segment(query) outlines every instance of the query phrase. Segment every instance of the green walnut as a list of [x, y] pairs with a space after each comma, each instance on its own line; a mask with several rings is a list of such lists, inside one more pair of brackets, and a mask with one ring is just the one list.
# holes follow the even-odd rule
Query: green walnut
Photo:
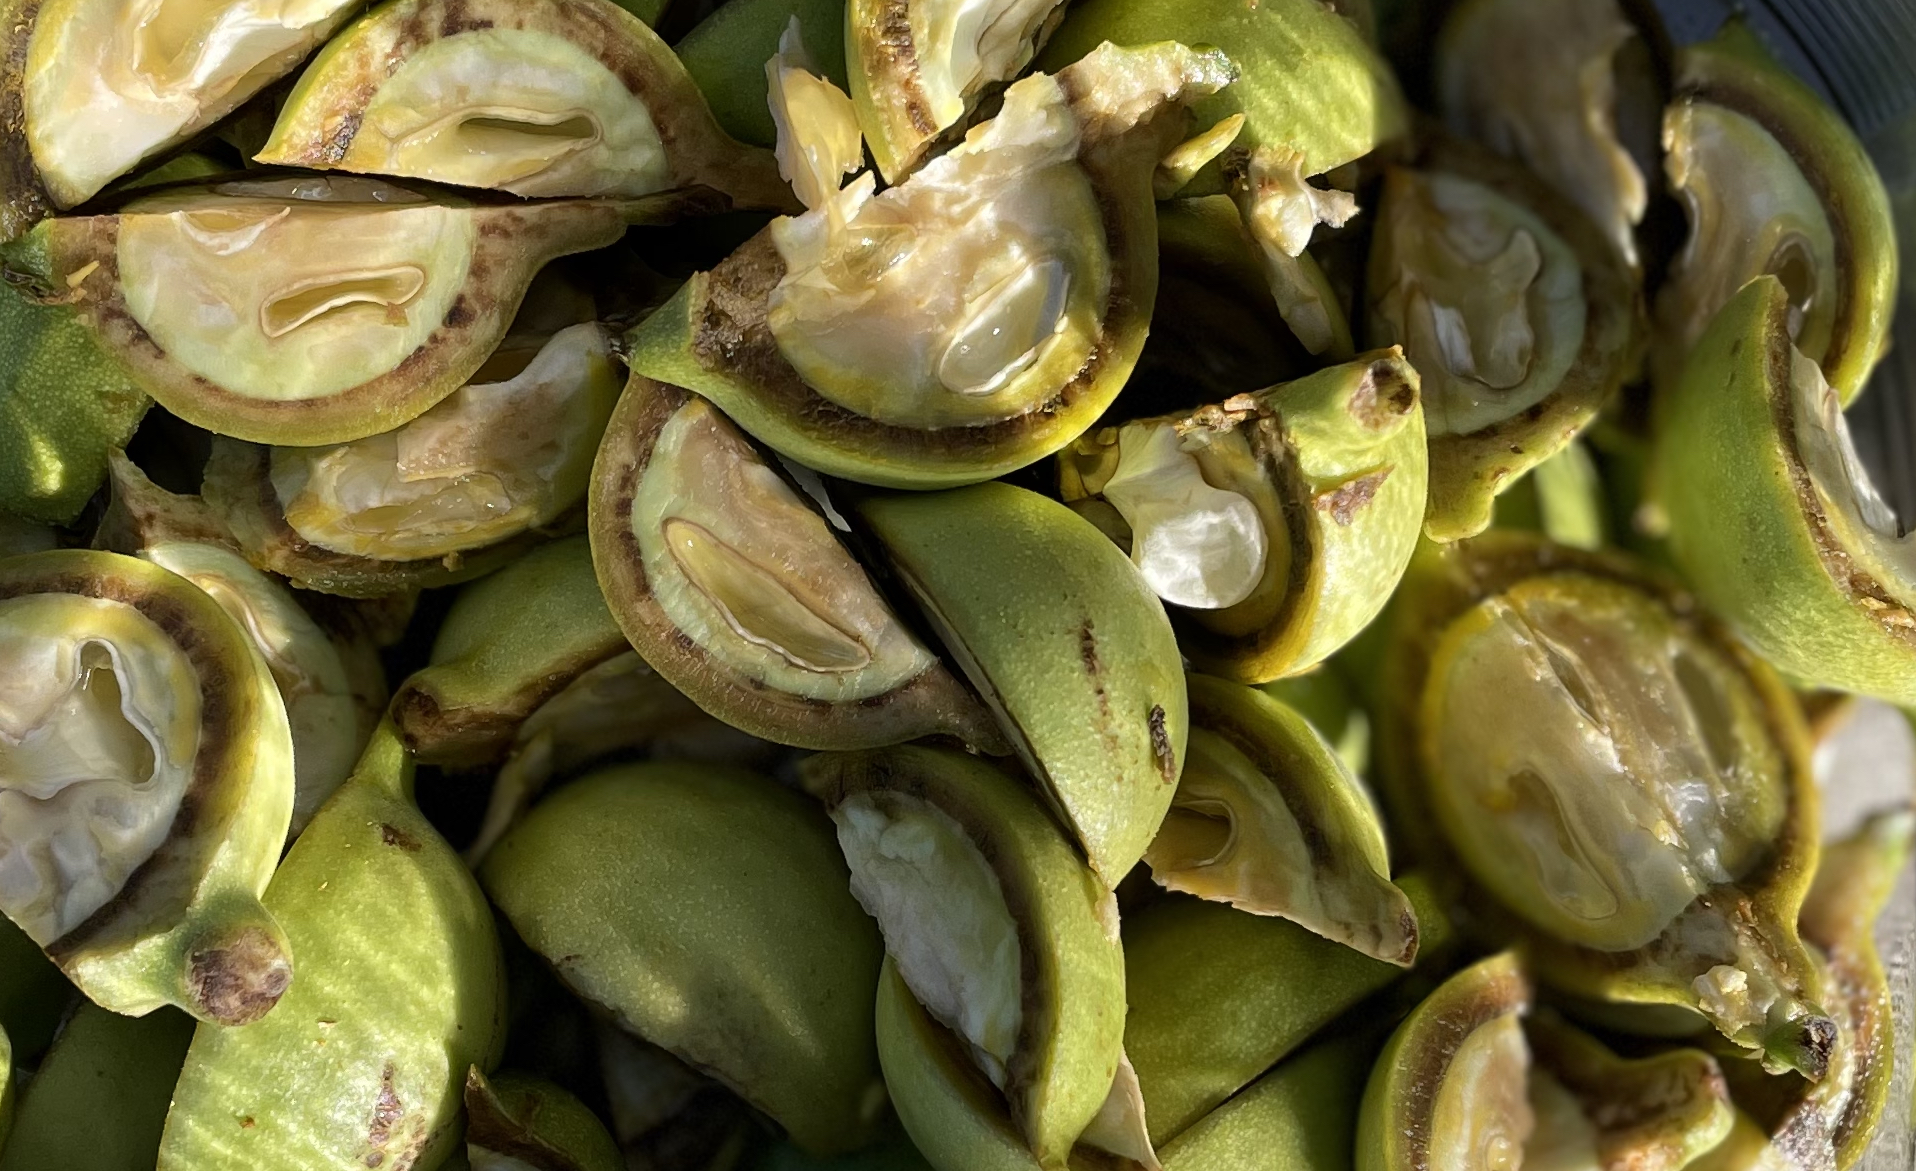
[[1109, 505], [1103, 525], [1129, 548], [1131, 560], [1170, 610], [1184, 651], [1201, 670], [1244, 683], [1262, 683], [1313, 668], [1369, 625], [1385, 605], [1409, 561], [1424, 522], [1427, 475], [1424, 424], [1417, 373], [1399, 350], [1377, 353], [1305, 378], [1182, 413], [1104, 427], [1081, 437], [1059, 459], [1062, 497], [1094, 522], [1098, 516], [1084, 500]]
[[1547, 544], [1526, 534], [1494, 532], [1452, 547], [1428, 547], [1407, 579], [1385, 677], [1393, 681], [1381, 716], [1385, 771], [1399, 825], [1435, 825], [1442, 833], [1418, 839], [1431, 864], [1458, 867], [1492, 897], [1472, 901], [1484, 930], [1524, 941], [1540, 979], [1572, 995], [1617, 1004], [1663, 1006], [1699, 1011], [1718, 1031], [1770, 1067], [1822, 1076], [1835, 1028], [1819, 1004], [1822, 984], [1796, 931], [1796, 914], [1816, 865], [1818, 809], [1801, 709], [1778, 677], [1680, 594], [1667, 592], [1631, 562]]
[[551, 258], [612, 244], [625, 230], [625, 210], [615, 202], [583, 200], [477, 205], [356, 176], [246, 178], [150, 193], [109, 214], [48, 220], [7, 246], [6, 261], [41, 298], [75, 315], [140, 388], [188, 422], [251, 442], [308, 446], [343, 443], [396, 429], [468, 383], [500, 344], [534, 274]]
[[656, 32], [609, 0], [581, 0], [563, 5], [523, 5], [504, 0], [387, 0], [348, 26], [305, 68], [255, 161], [269, 165], [353, 172], [504, 191], [527, 198], [610, 197], [643, 201], [645, 219], [660, 219], [678, 208], [785, 207], [791, 202], [768, 151], [744, 147], [720, 130], [691, 76]]
[[768, 99], [770, 87], [765, 64], [780, 53], [781, 40], [796, 18], [802, 40], [815, 54], [816, 74], [841, 90], [847, 85], [844, 35], [846, 0], [726, 0], [671, 46], [705, 97], [718, 123], [735, 139], [758, 146], [773, 147], [777, 141], [777, 130]]
[[207, 593], [242, 629], [271, 672], [285, 708], [293, 739], [295, 792], [290, 830], [295, 836], [352, 771], [388, 700], [383, 670], [369, 638], [330, 631], [303, 608], [287, 587], [251, 566], [201, 501], [157, 488], [122, 452], [108, 454], [113, 496], [95, 543], [142, 558], [184, 577]]
[[943, 733], [989, 751], [1004, 752], [1003, 740], [981, 704], [897, 614], [816, 507], [733, 422], [704, 398], [635, 374], [615, 413], [595, 469], [589, 513], [594, 562], [605, 598], [625, 635], [658, 674], [712, 714], [756, 736], [781, 743], [827, 749], [874, 747]]
[[[806, 786], [826, 803], [850, 869], [852, 892], [879, 924], [889, 956], [910, 996], [955, 1036], [991, 1085], [1002, 1092], [1012, 1129], [1039, 1165], [1060, 1164], [1101, 1109], [1118, 1075], [1125, 1019], [1124, 960], [1117, 940], [1117, 904], [1034, 794], [988, 762], [948, 750], [903, 746], [870, 752], [821, 755], [801, 766]], [[925, 1129], [930, 1107], [919, 1121], [922, 1145], [938, 1150], [976, 1140]], [[916, 1105], [901, 1102], [901, 1113], [912, 1130]]]
[[1407, 896], [1390, 881], [1384, 831], [1370, 798], [1323, 739], [1298, 712], [1255, 689], [1195, 674], [1188, 678], [1191, 719], [1186, 761], [1169, 814], [1144, 857], [1158, 885], [1256, 914], [1282, 917], [1379, 960], [1409, 968], [1418, 950], [1417, 917]]
[[1821, 367], [1844, 405], [1855, 399], [1888, 346], [1898, 287], [1898, 250], [1889, 197], [1874, 166], [1845, 120], [1771, 58], [1753, 31], [1734, 19], [1712, 41], [1685, 48], [1675, 62], [1674, 99], [1664, 116], [1665, 171], [1689, 216], [1691, 233], [1658, 297], [1651, 373], [1660, 390], [1681, 378], [1687, 356], [1723, 307], [1756, 276], [1774, 276], [1783, 284], [1788, 300], [1788, 330], [1794, 344]]
[[419, 811], [412, 798], [413, 766], [389, 721], [376, 731], [354, 774], [293, 844], [265, 896], [300, 958], [299, 977], [276, 1011], [243, 1030], [204, 1025], [196, 1031], [167, 1118], [158, 1164], [161, 1171], [221, 1171], [271, 1167], [436, 1167], [459, 1145], [457, 1124], [469, 1068], [495, 1066], [505, 1038], [504, 964], [490, 908], [463, 862]]
[[190, 581], [146, 561], [110, 553], [53, 550], [0, 562], [0, 783], [0, 825], [5, 827], [0, 907], [90, 998], [107, 1009], [137, 1015], [171, 1003], [204, 1020], [240, 1025], [267, 1013], [292, 980], [292, 952], [280, 927], [259, 902], [287, 834], [294, 796], [293, 746], [285, 708], [266, 664], [231, 617]]
[[111, 0], [54, 0], [50, 3], [6, 5], [5, 71], [0, 73], [0, 91], [11, 113], [0, 136], [0, 241], [15, 238], [48, 213], [80, 204], [146, 160], [212, 126], [272, 82], [290, 73], [352, 13], [351, 0], [325, 0], [286, 12], [255, 0], [206, 0], [180, 5], [131, 6]]
[[[1127, 916], [1123, 932], [1129, 1009], [1124, 1044], [1139, 1077], [1151, 1139], [1162, 1148], [1264, 1074], [1348, 1010], [1403, 977], [1403, 968], [1318, 936], [1290, 921], [1245, 913], [1216, 903], [1169, 896]], [[1422, 954], [1441, 954], [1454, 934], [1428, 882], [1416, 874], [1401, 881], [1419, 922]]]
[[1320, 1042], [1287, 1059], [1164, 1144], [1158, 1152], [1164, 1171], [1233, 1171], [1256, 1166], [1327, 1169], [1352, 1166], [1358, 1107], [1379, 1039], [1368, 1030], [1355, 1030]]
[[1637, 277], [1584, 214], [1516, 164], [1485, 151], [1447, 140], [1430, 147], [1415, 169], [1394, 166], [1387, 174], [1368, 274], [1368, 333], [1374, 344], [1400, 344], [1420, 373], [1431, 456], [1427, 535], [1442, 542], [1474, 535], [1489, 526], [1494, 498], [1574, 439], [1635, 369], [1643, 329]]
[[464, 1093], [467, 1155], [474, 1171], [622, 1171], [626, 1164], [620, 1149], [597, 1116], [573, 1095], [548, 1081], [525, 1074], [503, 1073], [489, 1079], [476, 1065], [468, 1070]]
[[1184, 105], [1227, 84], [1233, 75], [1222, 55], [1174, 45], [1102, 50], [1054, 75], [1032, 75], [1007, 88], [999, 114], [908, 179], [878, 194], [869, 171], [840, 189], [843, 173], [861, 166], [860, 139], [849, 99], [803, 67], [797, 43], [771, 64], [785, 167], [809, 211], [775, 221], [714, 269], [697, 275], [628, 337], [634, 372], [701, 394], [769, 447], [826, 474], [887, 487], [936, 488], [987, 480], [1053, 454], [1099, 417], [1126, 382], [1144, 342], [1157, 282], [1156, 220], [1150, 182], [1159, 157], [1184, 134]]
[[962, 133], [969, 115], [982, 99], [1022, 74], [1064, 15], [1062, 0], [847, 0], [845, 18], [846, 66], [859, 124], [878, 169], [887, 184], [895, 184], [914, 171], [939, 144]]
[[191, 1019], [169, 1007], [132, 1019], [83, 1002], [65, 1022], [54, 1045], [20, 1096], [12, 1130], [0, 1155], [0, 1171], [41, 1171], [48, 1168], [70, 1168], [76, 1171], [152, 1171], [172, 1091], [195, 1028]]
[[1648, 208], [1648, 184], [1619, 123], [1638, 112], [1631, 69], [1644, 46], [1616, 0], [1471, 0], [1455, 7], [1446, 20], [1435, 58], [1437, 100], [1450, 131], [1483, 143], [1501, 155], [1521, 161], [1564, 198], [1578, 205], [1629, 265], [1639, 264], [1635, 230]]
[[629, 1029], [710, 1074], [775, 1120], [808, 1150], [827, 1154], [860, 1146], [882, 1107], [872, 1022], [881, 949], [877, 931], [853, 898], [828, 818], [806, 798], [761, 775], [719, 766], [649, 762], [602, 769], [551, 794], [498, 842], [479, 870], [485, 888], [528, 945], [548, 960], [567, 987]]
[[1025, 766], [1080, 843], [1106, 886], [1115, 887], [1143, 855], [1170, 805], [1184, 760], [1188, 712], [1180, 652], [1163, 607], [1137, 570], [1103, 534], [1059, 503], [1007, 484], [991, 483], [942, 493], [875, 496], [857, 502], [857, 512], [883, 548], [892, 569], [989, 707]]
[[1681, 380], [1665, 399], [1652, 465], [1669, 523], [1670, 549], [1699, 594], [1769, 661], [1801, 682], [1876, 695], [1903, 705], [1916, 704], [1916, 543], [1877, 491], [1853, 444], [1838, 391], [1791, 337], [1795, 310], [1785, 283], [1764, 276], [1734, 296], [1696, 346]]

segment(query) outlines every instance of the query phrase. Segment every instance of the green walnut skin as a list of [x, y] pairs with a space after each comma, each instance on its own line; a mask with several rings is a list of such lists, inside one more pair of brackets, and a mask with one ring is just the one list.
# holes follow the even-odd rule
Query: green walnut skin
[[[1016, 1045], [1007, 1064], [1006, 1095], [1015, 1132], [1040, 1164], [1057, 1165], [1105, 1101], [1118, 1070], [1124, 1036], [1125, 984], [1123, 955], [1112, 933], [1115, 906], [1099, 881], [1029, 789], [991, 764], [959, 752], [911, 745], [874, 751], [820, 755], [802, 766], [806, 786], [832, 809], [853, 796], [869, 795], [881, 810], [887, 794], [918, 799], [955, 820], [991, 866], [1019, 936], [1022, 1016]], [[952, 1141], [940, 1134], [937, 1147]]]
[[1189, 712], [1181, 656], [1163, 607], [1132, 563], [1102, 533], [1062, 504], [1009, 484], [989, 483], [944, 493], [872, 496], [855, 504], [902, 580], [1085, 849], [1094, 870], [1113, 888], [1143, 855], [1169, 807], [1184, 757]]
[[714, 1076], [783, 1125], [802, 1146], [821, 1154], [856, 1148], [870, 1130], [880, 1102], [872, 1014], [882, 948], [875, 928], [849, 892], [849, 877], [827, 817], [810, 800], [759, 775], [728, 768], [652, 762], [606, 769], [566, 786], [538, 805], [494, 847], [479, 871], [485, 888], [528, 945], [547, 958], [571, 991], [608, 1012], [624, 1027]]
[[152, 1171], [170, 1096], [195, 1027], [191, 1019], [169, 1007], [139, 1018], [124, 1017], [83, 1001], [65, 1024], [54, 1045], [20, 1098], [12, 1132], [0, 1157], [0, 1171]]
[[247, 1029], [198, 1028], [176, 1090], [160, 1150], [159, 1171], [435, 1167], [458, 1146], [462, 1092], [469, 1067], [496, 1065], [504, 1038], [504, 965], [491, 911], [466, 866], [420, 812], [412, 797], [414, 767], [389, 721], [376, 731], [354, 774], [312, 820], [284, 860], [265, 896], [300, 958], [299, 976], [277, 1010]]
[[1692, 352], [1681, 380], [1664, 404], [1653, 466], [1669, 521], [1669, 547], [1695, 591], [1773, 665], [1805, 683], [1870, 694], [1904, 706], [1916, 704], [1916, 621], [1905, 606], [1914, 584], [1881, 582], [1850, 557], [1817, 503], [1794, 444], [1788, 295], [1775, 277], [1753, 280], [1724, 307]]
[[770, 148], [776, 144], [776, 127], [769, 110], [765, 63], [778, 53], [780, 39], [792, 19], [798, 19], [804, 44], [818, 74], [843, 90], [847, 84], [845, 50], [845, 0], [727, 0], [686, 34], [673, 48], [725, 131], [743, 143]]
[[[1409, 110], [1389, 66], [1353, 25], [1319, 0], [1263, 0], [1255, 5], [1236, 0], [1088, 0], [1073, 5], [1040, 56], [1038, 68], [1050, 72], [1081, 57], [1105, 40], [1128, 47], [1167, 41], [1223, 47], [1242, 73], [1239, 82], [1192, 106], [1197, 123], [1206, 127], [1240, 112], [1247, 117], [1236, 146], [1286, 148], [1304, 155], [1303, 175], [1316, 176], [1361, 157], [1409, 130]], [[1204, 195], [1224, 190], [1221, 179], [1200, 177], [1183, 194]]]
[[559, 540], [535, 550], [492, 575], [461, 589], [435, 639], [429, 665], [410, 676], [395, 692], [391, 715], [405, 744], [421, 763], [466, 769], [495, 763], [505, 755], [518, 724], [584, 671], [629, 649], [601, 594], [585, 536]]
[[[1172, 896], [1133, 914], [1123, 926], [1129, 1011], [1124, 1045], [1138, 1073], [1153, 1144], [1167, 1143], [1267, 1071], [1335, 1018], [1403, 975], [1403, 969], [1322, 938], [1286, 920], [1250, 915], [1221, 905]], [[1453, 933], [1429, 886], [1419, 875], [1406, 875], [1399, 883], [1417, 911], [1424, 955], [1443, 952]]]
[[571, 1093], [543, 1079], [521, 1073], [502, 1073], [489, 1080], [476, 1065], [468, 1071], [464, 1096], [467, 1114], [466, 1138], [469, 1155], [480, 1158], [482, 1152], [499, 1161], [514, 1159], [536, 1171], [623, 1171], [626, 1160], [602, 1121]]
[[1253, 1167], [1284, 1168], [1299, 1171], [1328, 1171], [1351, 1167], [1359, 1101], [1381, 1036], [1362, 1029], [1330, 1037], [1293, 1056], [1181, 1132], [1157, 1151], [1165, 1171], [1238, 1171]]

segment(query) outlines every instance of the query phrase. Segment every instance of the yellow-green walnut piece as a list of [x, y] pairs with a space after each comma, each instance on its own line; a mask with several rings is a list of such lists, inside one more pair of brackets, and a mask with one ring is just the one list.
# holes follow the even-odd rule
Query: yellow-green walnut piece
[[618, 1145], [595, 1114], [567, 1090], [543, 1079], [522, 1073], [501, 1073], [489, 1079], [476, 1065], [469, 1069], [464, 1090], [467, 1153], [475, 1171], [622, 1171], [626, 1164]]
[[77, 1171], [152, 1171], [171, 1095], [194, 1030], [192, 1019], [168, 1007], [134, 1019], [83, 1002], [64, 1023], [59, 1037], [20, 1096], [12, 1130], [0, 1155], [0, 1171], [41, 1171], [55, 1167]]

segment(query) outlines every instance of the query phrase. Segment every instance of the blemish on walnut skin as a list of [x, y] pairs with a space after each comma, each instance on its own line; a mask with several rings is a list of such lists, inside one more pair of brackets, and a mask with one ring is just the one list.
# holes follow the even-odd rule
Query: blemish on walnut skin
[[1316, 509], [1327, 514], [1339, 525], [1349, 526], [1370, 503], [1391, 474], [1392, 468], [1385, 469], [1351, 479], [1329, 491], [1315, 495], [1313, 502]]
[[417, 853], [422, 847], [418, 839], [404, 830], [387, 823], [381, 823], [379, 827], [381, 839], [385, 845], [395, 847], [407, 853]]
[[292, 966], [278, 944], [263, 928], [247, 927], [221, 946], [193, 951], [189, 957], [187, 982], [194, 1002], [206, 1014], [223, 1025], [238, 1026], [258, 1020], [273, 1008], [292, 982]]

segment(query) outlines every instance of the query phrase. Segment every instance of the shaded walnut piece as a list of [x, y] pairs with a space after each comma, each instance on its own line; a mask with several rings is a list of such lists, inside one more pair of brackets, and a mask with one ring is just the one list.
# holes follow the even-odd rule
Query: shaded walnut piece
[[1680, 1171], [1729, 1136], [1735, 1112], [1718, 1060], [1696, 1049], [1674, 1049], [1647, 1057], [1626, 1060], [1547, 1010], [1523, 1022], [1532, 1061], [1527, 1086], [1534, 1125], [1523, 1152], [1523, 1165], [1555, 1169], [1629, 1168], [1644, 1171]]
[[1417, 953], [1417, 919], [1408, 897], [1391, 883], [1382, 826], [1367, 795], [1329, 747], [1298, 712], [1251, 688], [1192, 674], [1188, 679], [1192, 725], [1186, 763], [1171, 810], [1144, 858], [1159, 885], [1255, 914], [1280, 916], [1376, 958], [1408, 968]]
[[95, 544], [142, 558], [184, 577], [209, 595], [241, 629], [265, 663], [279, 691], [293, 738], [295, 791], [290, 831], [295, 836], [351, 771], [385, 705], [385, 683], [369, 640], [332, 635], [304, 610], [286, 586], [249, 565], [199, 498], [173, 495], [156, 486], [120, 452], [109, 453], [113, 496]]
[[7, 23], [6, 56], [12, 64], [0, 78], [12, 113], [0, 142], [7, 177], [5, 207], [0, 209], [0, 239], [12, 239], [52, 210], [80, 204], [145, 160], [211, 126], [271, 82], [289, 73], [345, 20], [354, 6], [343, 0], [289, 6], [277, 0], [152, 0], [130, 5], [107, 0], [51, 0], [20, 11]]
[[67, 307], [143, 390], [190, 423], [252, 442], [309, 445], [341, 443], [393, 430], [470, 382], [504, 337], [532, 277], [549, 259], [611, 243], [625, 230], [621, 209], [611, 202], [576, 200], [483, 206], [407, 190], [375, 180], [340, 176], [247, 179], [165, 191], [133, 201], [115, 214], [49, 220], [7, 247], [8, 261], [50, 302]]
[[312, 1166], [347, 1157], [367, 1167], [438, 1166], [459, 1144], [457, 1135], [465, 1070], [495, 1066], [504, 1041], [504, 971], [492, 914], [470, 872], [419, 811], [412, 798], [413, 765], [388, 721], [376, 730], [354, 773], [295, 841], [265, 894], [266, 907], [279, 919], [303, 968], [277, 1010], [247, 1029], [199, 1028], [173, 1094], [157, 1166], [171, 1171], [235, 1164], [262, 1167]]
[[1415, 1168], [1454, 1168], [1460, 1171], [1512, 1171], [1522, 1165], [1535, 1120], [1526, 1093], [1530, 1059], [1521, 1019], [1529, 1011], [1532, 991], [1514, 953], [1506, 952], [1467, 968], [1440, 985], [1394, 1033], [1376, 1063], [1363, 1096], [1357, 1132], [1356, 1165], [1362, 1171], [1410, 1171]]
[[1341, 1032], [1286, 1060], [1163, 1145], [1161, 1156], [1164, 1171], [1232, 1171], [1261, 1161], [1272, 1167], [1351, 1167], [1357, 1116], [1367, 1074], [1382, 1040], [1382, 1030], [1372, 1027]]
[[595, 472], [590, 521], [595, 566], [615, 619], [651, 667], [710, 713], [754, 735], [782, 743], [819, 748], [869, 747], [943, 733], [987, 750], [1002, 751], [1002, 741], [980, 704], [900, 619], [817, 511], [727, 418], [701, 397], [635, 375], [613, 418]]
[[1064, 14], [1062, 0], [850, 0], [846, 14], [848, 78], [860, 125], [885, 182], [895, 184], [914, 171], [941, 140], [960, 130], [980, 99], [1022, 74]]
[[824, 813], [813, 802], [765, 777], [723, 767], [654, 763], [608, 768], [556, 791], [503, 838], [480, 867], [481, 882], [524, 940], [549, 961], [568, 988], [627, 1028], [711, 1075], [773, 1118], [810, 1152], [826, 1154], [855, 1148], [868, 1136], [884, 1101], [873, 1046], [873, 1007], [882, 952], [877, 932], [848, 891], [848, 875]]
[[1417, 169], [1394, 168], [1388, 173], [1369, 265], [1369, 332], [1373, 342], [1401, 344], [1421, 375], [1431, 444], [1428, 536], [1441, 541], [1473, 535], [1489, 525], [1494, 497], [1576, 437], [1634, 368], [1641, 331], [1640, 294], [1635, 277], [1583, 214], [1511, 162], [1459, 144], [1439, 143]]
[[[1128, 1008], [1125, 1024], [1125, 1048], [1137, 1071], [1152, 1140], [1162, 1148], [1183, 1134], [1355, 1006], [1404, 977], [1403, 968], [1315, 934], [1286, 919], [1248, 914], [1217, 903], [1168, 895], [1127, 915], [1123, 927]], [[1428, 880], [1413, 872], [1399, 881], [1417, 916], [1421, 957], [1442, 959], [1456, 935]]]
[[242, 1025], [268, 1012], [292, 978], [292, 952], [260, 898], [284, 844], [294, 795], [293, 749], [284, 707], [269, 671], [234, 620], [194, 584], [149, 562], [106, 552], [54, 551], [9, 558], [0, 568], [0, 907], [91, 999], [112, 1010], [136, 1015], [170, 1003], [206, 1020]]
[[474, 1171], [620, 1171], [625, 1165], [620, 1149], [597, 1116], [571, 1093], [545, 1080], [527, 1074], [505, 1073], [488, 1079], [477, 1065], [468, 1068], [464, 1089], [467, 1153]]
[[977, 690], [1012, 746], [1108, 887], [1114, 887], [1143, 855], [1170, 805], [1183, 760], [1188, 713], [1181, 657], [1164, 610], [1142, 577], [1104, 535], [1060, 504], [1011, 485], [992, 483], [944, 493], [874, 496], [857, 502], [857, 510], [883, 549], [894, 573]]
[[846, 124], [842, 102], [793, 103], [823, 84], [782, 59], [773, 68], [788, 96], [782, 157], [804, 196], [821, 201], [802, 216], [781, 218], [709, 273], [699, 274], [629, 337], [633, 371], [704, 395], [767, 445], [829, 475], [894, 487], [945, 487], [988, 479], [1054, 453], [1104, 411], [1127, 378], [1143, 344], [1158, 277], [1151, 177], [1161, 154], [1184, 135], [1186, 103], [1227, 84], [1233, 75], [1221, 54], [1162, 44], [1133, 52], [1107, 48], [1058, 74], [1029, 76], [1008, 88], [1000, 113], [904, 182], [878, 193], [869, 171], [839, 189]]
[[1341, 228], [1360, 211], [1355, 196], [1337, 189], [1320, 189], [1305, 181], [1303, 153], [1286, 146], [1265, 146], [1229, 158], [1225, 170], [1233, 176], [1232, 193], [1261, 259], [1267, 286], [1286, 325], [1309, 353], [1339, 360], [1348, 359], [1354, 350], [1351, 327], [1344, 306], [1316, 261], [1305, 251], [1318, 224]]
[[1845, 120], [1773, 60], [1752, 31], [1733, 20], [1710, 42], [1685, 48], [1676, 59], [1675, 97], [1662, 122], [1666, 173], [1689, 215], [1691, 235], [1658, 296], [1651, 374], [1661, 390], [1681, 378], [1686, 358], [1719, 311], [1752, 278], [1770, 274], [1788, 291], [1790, 339], [1820, 367], [1845, 405], [1855, 398], [1887, 348], [1898, 281], [1898, 256], [1889, 200], [1880, 176]]
[[1437, 52], [1437, 91], [1444, 118], [1451, 132], [1478, 140], [1501, 155], [1521, 161], [1564, 198], [1577, 204], [1630, 266], [1639, 263], [1634, 227], [1642, 222], [1649, 198], [1645, 177], [1619, 135], [1618, 104], [1637, 95], [1619, 95], [1618, 58], [1638, 35], [1615, 0], [1585, 3], [1562, 0], [1474, 0], [1457, 8], [1447, 19]]
[[45, 1167], [134, 1168], [152, 1165], [160, 1140], [170, 1095], [195, 1028], [190, 1017], [166, 1007], [139, 1017], [126, 1017], [82, 1000], [62, 1023], [58, 1038], [18, 1097], [17, 1113], [11, 1113], [12, 1129], [0, 1158], [0, 1171], [30, 1171]]
[[500, 190], [531, 198], [608, 196], [637, 200], [645, 220], [668, 218], [678, 210], [790, 206], [767, 152], [738, 143], [719, 128], [692, 78], [658, 34], [610, 0], [529, 6], [498, 0], [402, 0], [375, 7], [331, 41], [304, 71], [255, 161], [272, 165], [332, 169]]
[[1122, 525], [1100, 525], [1129, 547], [1131, 559], [1170, 610], [1183, 650], [1205, 672], [1258, 684], [1311, 669], [1375, 619], [1407, 566], [1425, 517], [1426, 451], [1418, 373], [1396, 349], [1190, 412], [1141, 420], [1083, 435], [1060, 458], [1060, 494], [1077, 508], [1094, 499], [1115, 508]]
[[1773, 664], [1806, 683], [1875, 695], [1902, 705], [1916, 702], [1916, 538], [1876, 489], [1854, 446], [1837, 389], [1790, 338], [1794, 307], [1787, 285], [1766, 276], [1750, 283], [1726, 306], [1695, 347], [1682, 379], [1668, 396], [1652, 463], [1670, 525], [1670, 549], [1700, 595]]
[[[1061, 1162], [1100, 1111], [1119, 1072], [1125, 992], [1115, 901], [1032, 793], [990, 764], [956, 752], [903, 746], [869, 753], [819, 755], [802, 766], [805, 784], [829, 809], [851, 874], [851, 892], [875, 919], [907, 995], [950, 1032], [988, 1082], [1003, 1093], [1013, 1129], [1039, 1165]], [[899, 1104], [909, 1129], [916, 1114], [936, 1116], [950, 1103]], [[942, 1129], [926, 1137], [938, 1145], [960, 1139]]]
[[1493, 532], [1471, 542], [1421, 555], [1407, 579], [1385, 676], [1393, 680], [1379, 738], [1388, 788], [1401, 824], [1437, 823], [1442, 836], [1418, 842], [1432, 863], [1460, 867], [1493, 898], [1474, 900], [1489, 933], [1524, 940], [1541, 979], [1570, 995], [1614, 1004], [1691, 1008], [1770, 1068], [1821, 1077], [1835, 1029], [1817, 1002], [1819, 982], [1795, 928], [1796, 911], [1815, 865], [1817, 808], [1800, 709], [1774, 673], [1701, 615], [1684, 595], [1667, 594], [1629, 562], [1549, 545], [1525, 534]]

